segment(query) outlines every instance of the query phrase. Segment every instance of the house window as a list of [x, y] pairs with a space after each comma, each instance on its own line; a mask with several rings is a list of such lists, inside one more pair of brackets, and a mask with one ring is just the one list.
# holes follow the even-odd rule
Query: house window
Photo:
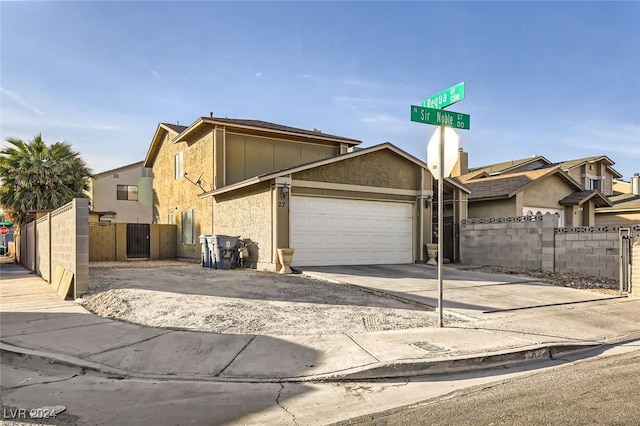
[[184, 153], [180, 152], [175, 155], [175, 162], [174, 166], [175, 174], [175, 179], [179, 179], [183, 177], [183, 154]]
[[190, 209], [182, 212], [182, 244], [194, 244], [196, 240], [196, 214], [195, 209]]
[[138, 187], [134, 185], [117, 185], [117, 200], [121, 200], [138, 201]]
[[590, 189], [593, 190], [599, 190], [600, 188], [600, 181], [596, 179], [591, 179], [589, 180], [590, 184]]

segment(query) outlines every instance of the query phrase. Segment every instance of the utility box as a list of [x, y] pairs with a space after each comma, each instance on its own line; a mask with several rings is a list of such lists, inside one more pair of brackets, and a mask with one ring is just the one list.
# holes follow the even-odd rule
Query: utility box
[[231, 269], [232, 266], [238, 262], [238, 246], [239, 236], [215, 235], [211, 238], [213, 246], [211, 261], [212, 268], [221, 269]]
[[211, 267], [211, 251], [208, 245], [208, 239], [211, 238], [211, 235], [201, 235], [199, 236], [201, 247], [201, 258], [203, 267]]

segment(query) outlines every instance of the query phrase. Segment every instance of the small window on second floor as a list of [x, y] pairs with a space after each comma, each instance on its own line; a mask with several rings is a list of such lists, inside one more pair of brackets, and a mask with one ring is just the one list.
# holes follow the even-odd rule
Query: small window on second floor
[[134, 185], [117, 185], [117, 200], [121, 200], [138, 201], [138, 187]]
[[589, 189], [593, 190], [597, 190], [601, 189], [600, 186], [600, 181], [596, 179], [590, 179], [590, 187]]
[[183, 177], [183, 154], [184, 153], [180, 152], [175, 155], [175, 168], [174, 166], [175, 174], [175, 179], [179, 179]]

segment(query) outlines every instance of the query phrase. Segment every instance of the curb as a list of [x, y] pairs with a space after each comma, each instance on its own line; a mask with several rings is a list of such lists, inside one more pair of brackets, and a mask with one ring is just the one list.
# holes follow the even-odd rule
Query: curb
[[72, 356], [44, 352], [20, 347], [0, 342], [0, 352], [3, 364], [16, 363], [27, 365], [59, 365], [80, 369], [84, 373], [88, 370], [111, 379], [140, 379], [160, 381], [184, 381], [234, 383], [288, 383], [356, 381], [460, 373], [503, 367], [535, 361], [554, 359], [560, 356], [588, 351], [598, 347], [609, 346], [598, 343], [541, 345], [513, 351], [502, 351], [469, 356], [460, 356], [442, 359], [406, 360], [356, 367], [334, 372], [307, 376], [274, 378], [264, 377], [212, 376], [193, 375], [151, 374], [134, 372], [104, 365]]

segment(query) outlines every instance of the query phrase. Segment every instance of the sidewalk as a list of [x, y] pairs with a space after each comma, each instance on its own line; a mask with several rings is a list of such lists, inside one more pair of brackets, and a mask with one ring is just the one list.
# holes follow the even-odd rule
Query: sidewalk
[[[472, 321], [442, 328], [421, 328], [353, 334], [277, 336], [203, 333], [154, 328], [103, 318], [92, 314], [72, 301], [62, 301], [45, 281], [18, 265], [7, 263], [7, 258], [0, 258], [0, 347], [4, 356], [37, 357], [81, 366], [115, 376], [160, 379], [179, 379], [205, 381], [266, 382], [356, 379], [391, 377], [458, 372], [557, 356], [563, 353], [640, 338], [640, 299], [602, 297], [595, 293], [586, 295], [594, 300], [585, 299], [584, 292], [568, 289], [580, 294], [579, 305], [550, 307], [525, 311], [511, 310], [504, 301], [505, 309], [497, 315], [476, 318]], [[449, 312], [478, 317], [467, 305], [446, 307]], [[384, 281], [370, 282], [380, 292], [395, 292], [403, 298], [409, 293], [384, 287]], [[477, 282], [471, 286], [460, 277], [459, 292], [472, 286], [477, 298], [484, 294]], [[429, 296], [428, 291], [411, 293], [421, 303]], [[325, 273], [331, 280], [350, 280], [345, 275]]]

